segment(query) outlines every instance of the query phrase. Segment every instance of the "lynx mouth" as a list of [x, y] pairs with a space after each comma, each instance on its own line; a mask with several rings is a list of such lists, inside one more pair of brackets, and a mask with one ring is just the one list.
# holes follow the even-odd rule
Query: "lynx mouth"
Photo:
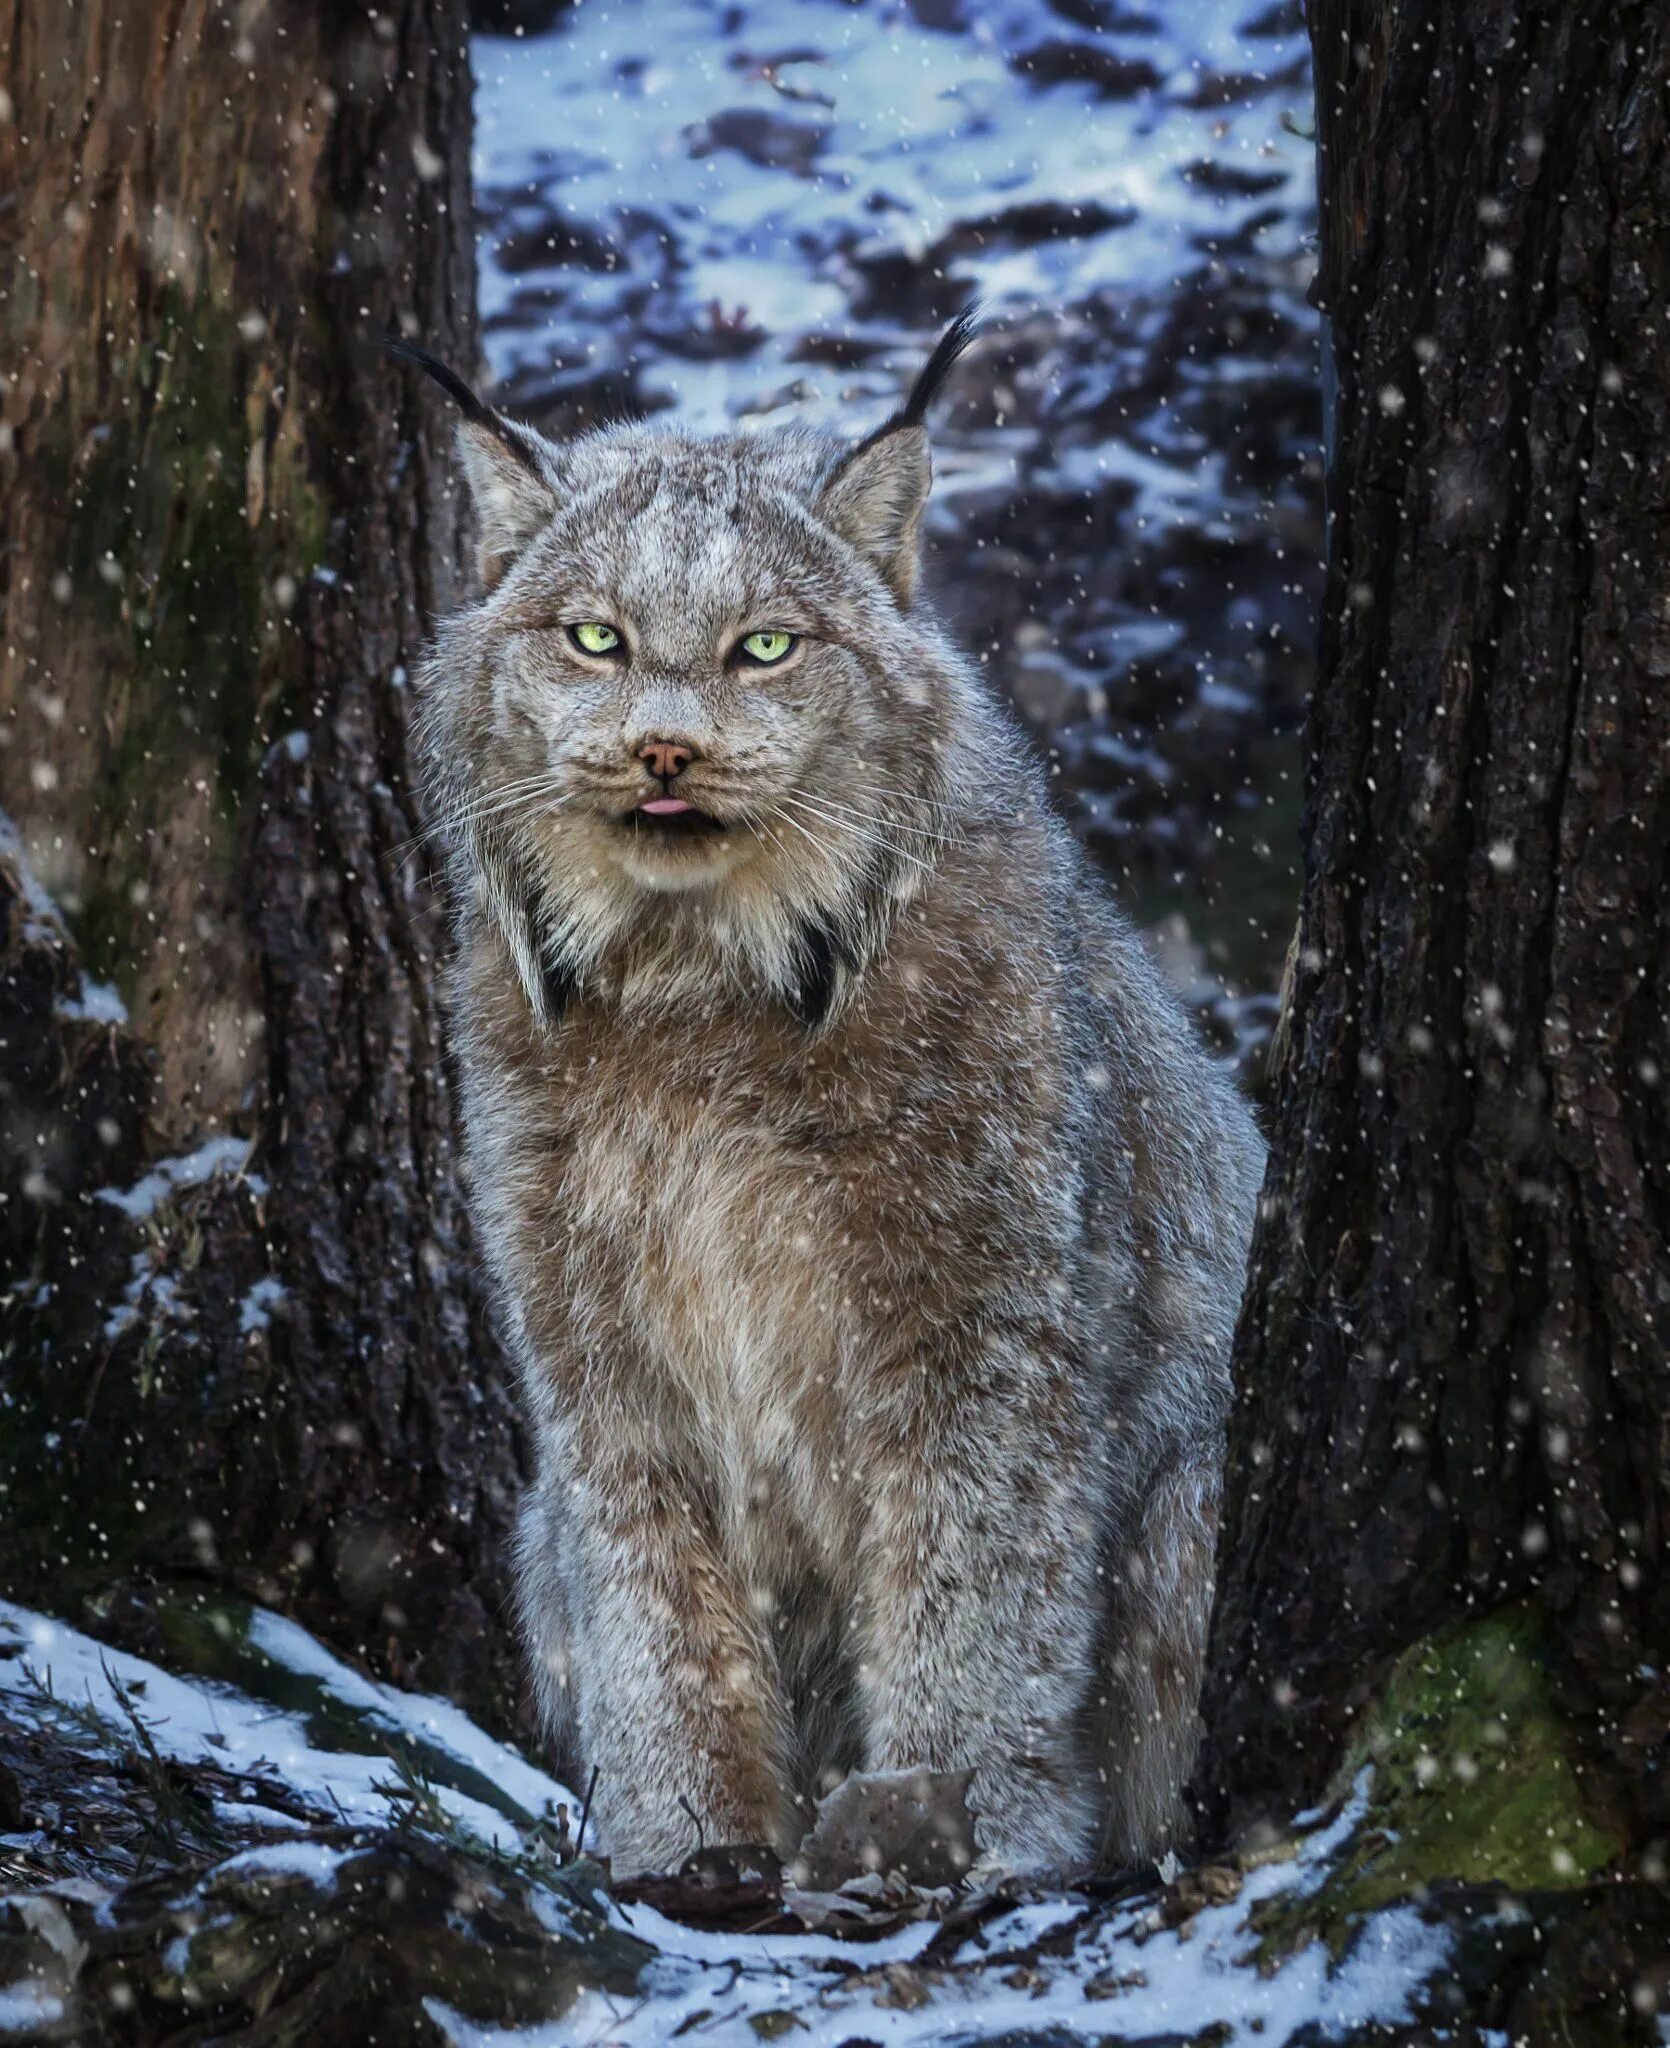
[[639, 805], [627, 815], [625, 821], [635, 832], [654, 839], [671, 839], [706, 837], [723, 834], [726, 829], [722, 822], [694, 805], [680, 799], [658, 798]]

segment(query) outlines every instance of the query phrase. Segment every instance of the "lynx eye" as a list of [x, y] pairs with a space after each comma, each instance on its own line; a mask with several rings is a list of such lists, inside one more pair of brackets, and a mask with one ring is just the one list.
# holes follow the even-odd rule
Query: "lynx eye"
[[784, 630], [766, 630], [751, 633], [742, 639], [738, 651], [746, 659], [759, 665], [770, 665], [781, 661], [791, 650], [796, 642], [796, 636]]
[[587, 621], [568, 626], [569, 637], [580, 650], [590, 655], [600, 656], [615, 652], [620, 646], [620, 635], [611, 625], [597, 621]]

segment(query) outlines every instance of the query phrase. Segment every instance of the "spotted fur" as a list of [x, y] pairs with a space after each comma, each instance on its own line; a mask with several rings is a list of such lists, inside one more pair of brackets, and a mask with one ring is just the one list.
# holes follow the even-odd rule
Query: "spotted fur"
[[[573, 1768], [598, 1767], [597, 1814], [619, 1867], [670, 1866], [704, 1835], [795, 1845], [811, 1798], [851, 1767], [971, 1766], [979, 1842], [994, 1862], [1027, 1869], [1154, 1853], [1172, 1839], [1192, 1751], [1232, 1329], [1262, 1155], [1251, 1119], [1056, 818], [1014, 724], [917, 590], [917, 534], [930, 474], [923, 391], [856, 448], [802, 431], [717, 437], [622, 425], [559, 446], [478, 410], [459, 430], [481, 534], [482, 595], [444, 622], [422, 678], [422, 738], [430, 800], [450, 842], [458, 940], [451, 989], [475, 1214], [538, 1449], [519, 1542], [520, 1611], [545, 1720]], [[665, 844], [634, 809], [655, 791], [637, 752], [652, 737], [695, 750], [677, 788], [726, 829]], [[739, 636], [769, 625], [803, 636], [779, 670], [737, 666]], [[565, 629], [583, 618], [616, 624], [625, 656], [584, 657]]]

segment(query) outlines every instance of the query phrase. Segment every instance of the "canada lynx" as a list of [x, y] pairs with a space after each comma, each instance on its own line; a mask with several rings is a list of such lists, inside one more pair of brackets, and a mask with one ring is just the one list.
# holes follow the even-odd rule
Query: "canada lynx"
[[538, 1468], [520, 1523], [519, 1602], [545, 1718], [571, 1763], [598, 1769], [597, 1816], [618, 1868], [672, 1867], [696, 1838], [796, 1845], [811, 1798], [851, 1768], [970, 1767], [978, 1843], [991, 1862], [1031, 1870], [1155, 1853], [1172, 1834], [1193, 1749], [1231, 1339], [1262, 1156], [1252, 1120], [1057, 821], [1014, 725], [916, 587], [930, 397], [970, 335], [966, 320], [947, 333], [902, 410], [855, 448], [803, 430], [703, 438], [634, 423], [557, 445], [485, 408], [451, 373], [409, 348], [465, 408], [459, 447], [478, 518], [482, 595], [444, 622], [422, 680], [423, 751], [433, 812], [451, 835], [459, 940], [452, 990], [474, 1210], [531, 1416]]

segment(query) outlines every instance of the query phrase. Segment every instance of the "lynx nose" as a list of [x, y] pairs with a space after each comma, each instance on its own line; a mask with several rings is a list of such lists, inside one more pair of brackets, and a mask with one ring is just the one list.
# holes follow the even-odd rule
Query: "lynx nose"
[[662, 739], [648, 741], [639, 749], [638, 757], [655, 777], [669, 783], [695, 758], [695, 750], [689, 745]]

